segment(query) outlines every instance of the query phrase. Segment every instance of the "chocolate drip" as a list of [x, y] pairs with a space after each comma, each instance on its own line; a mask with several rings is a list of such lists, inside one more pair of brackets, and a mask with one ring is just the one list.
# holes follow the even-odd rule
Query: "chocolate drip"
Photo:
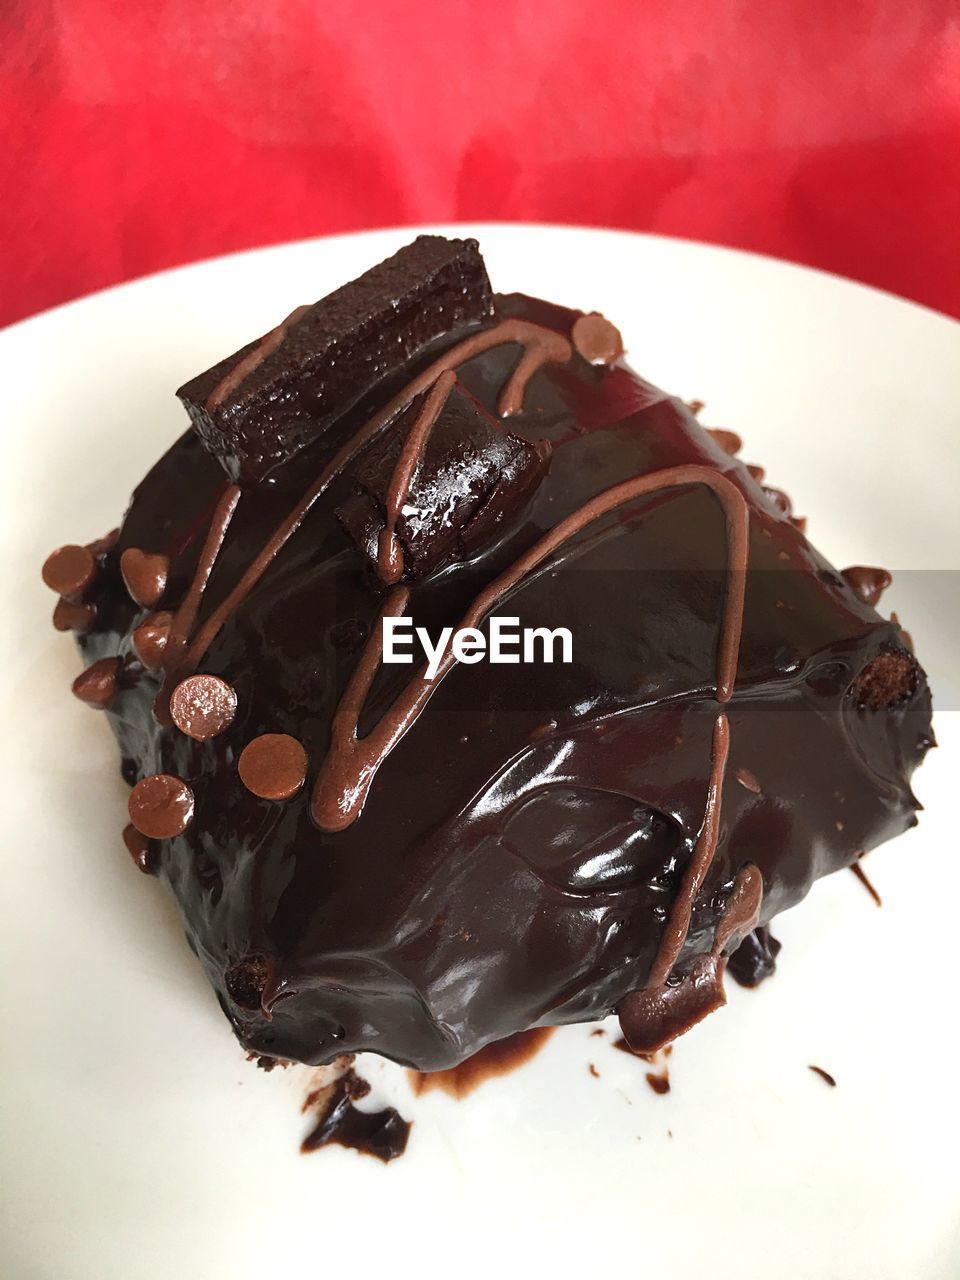
[[728, 971], [739, 984], [745, 987], [752, 988], [774, 973], [776, 968], [776, 958], [781, 949], [781, 944], [770, 932], [769, 928], [761, 926], [753, 930], [731, 954], [728, 965]]
[[713, 947], [709, 953], [694, 960], [688, 972], [678, 980], [669, 977], [659, 986], [649, 985], [644, 989], [630, 994], [621, 1002], [618, 1011], [623, 1032], [629, 1048], [639, 1054], [651, 1054], [659, 1051], [702, 1019], [726, 1003], [723, 978], [727, 962], [724, 950], [731, 942], [735, 946], [758, 922], [764, 884], [759, 869], [749, 864], [739, 870], [727, 902], [716, 928]]
[[727, 716], [721, 712], [714, 722], [711, 752], [711, 771], [709, 779], [702, 827], [669, 916], [648, 981], [650, 987], [660, 987], [665, 983], [678, 959], [687, 935], [693, 906], [714, 857], [718, 840], [723, 780], [729, 749], [729, 728]]
[[872, 607], [877, 605], [883, 593], [892, 584], [892, 575], [886, 569], [863, 566], [853, 566], [842, 571], [841, 576], [862, 602]]
[[883, 907], [882, 898], [874, 885], [867, 875], [859, 861], [852, 863], [850, 869], [869, 894], [877, 907]]
[[417, 1096], [429, 1090], [441, 1090], [460, 1100], [467, 1096], [489, 1079], [507, 1074], [521, 1067], [539, 1053], [553, 1033], [554, 1027], [539, 1027], [530, 1029], [491, 1043], [453, 1068], [434, 1072], [410, 1071], [411, 1087]]

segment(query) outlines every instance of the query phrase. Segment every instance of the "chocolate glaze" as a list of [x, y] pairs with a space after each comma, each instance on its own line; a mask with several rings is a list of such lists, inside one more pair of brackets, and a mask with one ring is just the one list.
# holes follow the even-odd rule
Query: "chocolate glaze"
[[732, 953], [728, 962], [728, 972], [742, 986], [752, 988], [774, 973], [776, 968], [776, 958], [783, 946], [771, 933], [768, 927], [762, 926], [753, 930]]
[[440, 1089], [458, 1099], [465, 1097], [489, 1079], [505, 1075], [525, 1064], [541, 1050], [554, 1029], [541, 1027], [520, 1032], [489, 1044], [454, 1067], [439, 1071], [429, 1072], [410, 1072], [412, 1089], [418, 1096], [427, 1090]]
[[[350, 1050], [370, 1049], [422, 1070], [443, 1070], [519, 1030], [604, 1017], [666, 969], [673, 1002], [714, 1006], [725, 961], [716, 933], [730, 904], [744, 901], [742, 869], [756, 868], [747, 881], [762, 924], [801, 899], [815, 880], [912, 824], [916, 805], [908, 781], [929, 740], [930, 699], [923, 673], [901, 647], [898, 628], [882, 619], [805, 540], [800, 529], [684, 407], [622, 366], [592, 367], [568, 341], [578, 313], [515, 295], [498, 297], [489, 325], [452, 347], [442, 340], [369, 388], [312, 444], [235, 502], [186, 640], [164, 674], [147, 670], [133, 652], [132, 633], [145, 616], [124, 587], [118, 560], [130, 547], [171, 561], [163, 597], [176, 607], [197, 580], [213, 512], [224, 510], [223, 470], [190, 431], [143, 480], [95, 585], [96, 627], [77, 639], [87, 661], [122, 655], [125, 680], [106, 711], [134, 779], [164, 773], [190, 784], [196, 809], [183, 834], [159, 842], [160, 874], [178, 900], [190, 938], [242, 1043], [256, 1053], [322, 1064]], [[420, 580], [402, 603], [432, 634], [499, 601], [525, 626], [570, 626], [575, 640], [572, 666], [449, 666], [413, 714], [396, 718], [410, 698], [412, 668], [375, 666], [364, 698], [348, 709], [347, 727], [361, 746], [386, 722], [394, 728], [344, 825], [326, 830], [317, 796], [346, 692], [376, 645], [385, 589], [335, 514], [353, 491], [350, 468], [370, 440], [448, 367], [490, 414], [506, 415], [517, 438], [552, 446], [542, 482], [473, 555]], [[199, 743], [153, 715], [160, 688], [196, 670], [222, 677], [238, 695], [234, 721], [221, 735]], [[253, 738], [283, 732], [301, 742], [317, 782], [282, 802], [260, 798], [243, 786], [235, 761]], [[729, 770], [763, 771], [761, 792], [720, 780], [711, 806], [718, 720], [728, 725]], [[749, 573], [738, 576], [730, 529], [742, 510]], [[740, 644], [732, 643], [730, 602], [739, 578], [745, 589]], [[256, 998], [240, 1001], [228, 974], [257, 973]], [[636, 479], [672, 470], [672, 487]], [[714, 812], [710, 858], [697, 857]], [[842, 833], [830, 797], [844, 794]]]
[[386, 1163], [405, 1154], [411, 1126], [392, 1106], [376, 1111], [364, 1111], [354, 1106], [354, 1102], [367, 1096], [371, 1086], [358, 1075], [352, 1066], [347, 1066], [335, 1081], [312, 1092], [304, 1104], [304, 1110], [314, 1109], [317, 1122], [301, 1143], [301, 1152], [307, 1154], [327, 1145], [339, 1145], [372, 1155]]

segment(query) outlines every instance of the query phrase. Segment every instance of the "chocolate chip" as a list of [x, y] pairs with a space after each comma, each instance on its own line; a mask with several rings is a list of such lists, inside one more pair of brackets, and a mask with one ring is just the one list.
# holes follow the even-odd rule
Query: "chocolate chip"
[[120, 557], [121, 573], [128, 592], [135, 602], [145, 607], [151, 607], [159, 602], [165, 590], [169, 571], [170, 559], [166, 555], [148, 553], [138, 548], [127, 548]]
[[573, 325], [571, 336], [576, 350], [585, 360], [594, 365], [611, 366], [625, 353], [619, 329], [599, 313], [591, 313], [579, 317]]
[[747, 464], [747, 470], [751, 477], [758, 483], [763, 481], [765, 474], [765, 469], [760, 466], [752, 464]]
[[155, 844], [132, 825], [128, 824], [123, 831], [123, 839], [126, 847], [134, 863], [140, 871], [146, 874], [156, 874], [158, 866], [158, 852]]
[[117, 677], [120, 666], [120, 659], [116, 657], [99, 659], [75, 678], [72, 684], [72, 691], [77, 698], [98, 709], [104, 709], [113, 699], [117, 691]]
[[279, 801], [293, 797], [303, 786], [307, 770], [307, 755], [301, 743], [294, 737], [284, 734], [264, 734], [252, 740], [243, 750], [238, 761], [238, 772], [245, 787], [255, 795], [263, 799]]
[[782, 490], [778, 488], [770, 486], [764, 486], [763, 491], [766, 497], [783, 516], [790, 516], [792, 513], [792, 502], [788, 495]]
[[131, 637], [132, 646], [136, 655], [145, 667], [150, 670], [159, 670], [162, 665], [164, 652], [167, 644], [173, 620], [173, 613], [162, 611], [149, 614], [134, 630]]
[[42, 577], [44, 582], [51, 590], [68, 599], [76, 600], [94, 580], [97, 568], [94, 556], [87, 547], [72, 544], [68, 544], [57, 549], [49, 555], [42, 568]]
[[53, 624], [56, 630], [63, 632], [72, 631], [83, 634], [91, 629], [96, 619], [96, 607], [91, 604], [76, 604], [62, 597], [55, 607], [53, 615]]
[[153, 839], [170, 838], [180, 834], [186, 829], [193, 817], [195, 801], [193, 792], [186, 782], [172, 775], [161, 773], [146, 777], [136, 784], [128, 800], [128, 811], [133, 826], [142, 834]]
[[237, 706], [237, 696], [235, 690], [225, 681], [218, 676], [207, 674], [196, 674], [183, 679], [174, 689], [170, 699], [170, 713], [173, 721], [182, 732], [195, 740], [203, 742], [224, 732], [233, 721]]
[[708, 428], [707, 432], [727, 455], [733, 456], [740, 452], [743, 444], [742, 439], [737, 433], [725, 429], [715, 428]]
[[253, 1012], [261, 1009], [262, 995], [270, 975], [271, 963], [268, 957], [260, 953], [251, 953], [231, 965], [226, 971], [224, 977], [225, 988], [231, 1000], [242, 1009]]
[[874, 608], [879, 601], [882, 594], [892, 583], [892, 575], [885, 569], [865, 566], [855, 566], [842, 570], [841, 577], [863, 603]]
[[903, 649], [890, 647], [882, 650], [864, 666], [849, 688], [858, 708], [868, 708], [872, 710], [890, 709], [914, 695], [919, 683], [919, 668], [911, 653]]

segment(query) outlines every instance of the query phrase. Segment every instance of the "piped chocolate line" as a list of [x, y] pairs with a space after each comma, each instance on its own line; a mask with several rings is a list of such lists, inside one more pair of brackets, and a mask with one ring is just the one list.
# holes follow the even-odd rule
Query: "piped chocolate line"
[[317, 501], [344, 467], [404, 409], [419, 395], [429, 389], [442, 374], [497, 346], [516, 342], [526, 349], [500, 397], [499, 410], [504, 417], [517, 412], [522, 405], [526, 388], [534, 374], [546, 363], [564, 363], [572, 357], [572, 347], [563, 335], [528, 321], [512, 318], [502, 321], [490, 329], [476, 332], [453, 347], [428, 366], [347, 441], [288, 515], [278, 526], [243, 574], [235, 587], [201, 627], [187, 649], [179, 669], [181, 674], [193, 670], [228, 618], [258, 582]]
[[180, 660], [195, 624], [201, 601], [222, 548], [241, 494], [240, 485], [232, 484], [227, 487], [215, 508], [193, 578], [183, 600], [173, 616], [168, 635], [159, 653], [159, 660], [166, 674], [162, 688], [155, 704], [155, 713], [162, 724], [170, 725], [170, 698], [183, 673]]
[[430, 434], [456, 381], [456, 374], [449, 370], [442, 373], [427, 396], [421, 411], [409, 431], [391, 477], [385, 502], [385, 525], [380, 535], [378, 549], [378, 573], [385, 585], [392, 585], [398, 581], [404, 570], [403, 553], [396, 535], [396, 528], [400, 513], [414, 480], [419, 463]]
[[[456, 661], [449, 638], [433, 680], [427, 681], [423, 667], [366, 737], [357, 739], [358, 721], [382, 654], [382, 618], [402, 615], [409, 601], [409, 591], [400, 587], [389, 596], [345, 692], [332, 722], [330, 747], [315, 784], [310, 811], [316, 825], [326, 831], [340, 831], [356, 820], [379, 766], [414, 723]], [[738, 660], [747, 564], [749, 511], [744, 496], [730, 480], [709, 468], [691, 465], [638, 476], [603, 491], [560, 522], [477, 595], [456, 629], [475, 628], [506, 594], [558, 548], [597, 519], [644, 495], [701, 483], [712, 490], [725, 510], [728, 556], [726, 596], [718, 646], [716, 698], [725, 703], [732, 694]], [[727, 745], [726, 718], [722, 716], [723, 764]], [[717, 839], [714, 831], [710, 858]]]
[[202, 598], [221, 550], [241, 494], [240, 486], [232, 483], [224, 492], [216, 506], [192, 581], [184, 598], [174, 615], [164, 661], [172, 666], [177, 652], [192, 631]]
[[714, 857], [718, 843], [723, 781], [729, 750], [729, 724], [726, 714], [720, 712], [714, 723], [711, 753], [711, 769], [701, 829], [661, 938], [657, 954], [648, 979], [648, 987], [661, 987], [670, 975], [686, 941], [693, 906]]
[[236, 364], [216, 386], [206, 400], [206, 408], [209, 413], [232, 394], [267, 357], [280, 346], [289, 331], [310, 309], [310, 305], [306, 304], [296, 308], [278, 325], [267, 333], [247, 355]]

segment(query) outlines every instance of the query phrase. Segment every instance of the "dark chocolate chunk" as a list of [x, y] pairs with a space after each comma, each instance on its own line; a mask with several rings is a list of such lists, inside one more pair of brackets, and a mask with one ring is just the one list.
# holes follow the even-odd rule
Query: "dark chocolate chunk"
[[[507, 432], [459, 383], [451, 389], [432, 428], [397, 519], [395, 533], [402, 549], [404, 579], [420, 579], [445, 562], [471, 558], [526, 504], [544, 475], [548, 451]], [[387, 495], [406, 438], [423, 408], [422, 395], [397, 417], [396, 422], [362, 453], [352, 477], [360, 492], [337, 509], [337, 515], [361, 551], [377, 566], [386, 518]]]
[[439, 338], [455, 336], [490, 319], [493, 297], [476, 241], [422, 236], [390, 258], [287, 321], [264, 338], [245, 347], [181, 387], [178, 392], [206, 448], [219, 459], [231, 478], [255, 483], [315, 440], [372, 386]]

